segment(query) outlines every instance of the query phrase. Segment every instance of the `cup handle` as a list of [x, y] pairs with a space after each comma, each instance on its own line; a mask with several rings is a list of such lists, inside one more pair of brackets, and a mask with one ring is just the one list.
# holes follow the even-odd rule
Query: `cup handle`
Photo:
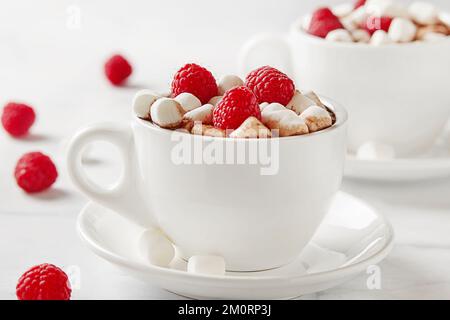
[[[110, 123], [91, 125], [79, 131], [72, 139], [68, 146], [67, 159], [68, 172], [71, 179], [76, 186], [86, 195], [92, 200], [116, 212], [131, 221], [137, 224], [148, 228], [156, 226], [155, 220], [140, 197], [141, 191], [141, 184], [136, 155], [135, 143], [131, 126], [126, 126]], [[109, 142], [117, 148], [123, 161], [124, 168], [121, 176], [115, 185], [110, 188], [102, 187], [90, 179], [83, 170], [82, 161], [83, 152], [86, 146], [95, 141], [100, 141]]]
[[292, 61], [291, 48], [288, 37], [283, 35], [270, 33], [265, 33], [254, 36], [245, 43], [240, 52], [239, 59], [239, 70], [241, 75], [245, 75], [253, 69], [266, 65], [270, 65], [279, 69], [292, 78], [294, 76], [293, 72]]

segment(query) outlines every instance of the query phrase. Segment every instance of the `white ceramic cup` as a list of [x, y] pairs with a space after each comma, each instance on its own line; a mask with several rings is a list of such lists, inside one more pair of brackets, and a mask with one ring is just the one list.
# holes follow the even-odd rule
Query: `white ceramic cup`
[[[135, 118], [131, 125], [103, 124], [91, 126], [78, 132], [70, 143], [67, 156], [69, 174], [76, 186], [92, 200], [113, 210], [134, 222], [143, 226], [160, 228], [176, 246], [184, 258], [194, 255], [219, 255], [225, 258], [227, 270], [250, 271], [269, 269], [281, 266], [293, 260], [309, 241], [320, 224], [331, 202], [341, 183], [345, 150], [347, 116], [345, 110], [335, 104], [327, 104], [336, 111], [337, 121], [332, 127], [316, 133], [300, 136], [272, 139], [277, 144], [272, 159], [278, 158], [278, 170], [273, 175], [261, 175], [261, 169], [264, 165], [247, 162], [243, 164], [181, 164], [174, 161], [173, 155], [180, 142], [173, 139], [178, 135], [190, 143], [203, 144], [199, 152], [204, 152], [212, 142], [236, 150], [242, 147], [252, 150], [264, 139], [237, 139], [204, 137], [162, 129], [146, 121]], [[96, 184], [87, 177], [82, 167], [81, 159], [84, 147], [97, 140], [109, 142], [117, 147], [123, 159], [124, 167], [122, 176], [113, 188], [107, 189]]]
[[442, 131], [450, 115], [450, 38], [435, 42], [419, 42], [373, 46], [366, 44], [332, 42], [309, 35], [301, 30], [300, 21], [293, 24], [289, 35], [262, 34], [250, 39], [243, 47], [240, 58], [240, 71], [244, 75], [254, 68], [267, 64], [279, 67], [288, 74], [294, 77], [298, 86], [303, 89], [312, 89], [323, 95], [329, 96], [346, 106], [350, 118], [348, 145], [351, 152], [357, 151], [358, 147], [369, 140], [392, 146], [399, 157], [419, 154], [433, 145], [437, 137]]

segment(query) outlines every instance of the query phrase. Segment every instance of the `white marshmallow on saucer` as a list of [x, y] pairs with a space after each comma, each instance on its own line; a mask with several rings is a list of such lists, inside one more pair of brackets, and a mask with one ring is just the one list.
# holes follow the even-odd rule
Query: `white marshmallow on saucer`
[[194, 125], [191, 130], [191, 133], [195, 135], [199, 135], [215, 137], [226, 137], [226, 133], [225, 130], [220, 129], [210, 125], [206, 125], [201, 123], [202, 122], [195, 122]]
[[300, 114], [309, 107], [317, 104], [314, 101], [301, 93], [300, 91], [296, 90], [294, 95], [291, 100], [286, 106], [286, 108], [291, 110], [295, 112], [298, 116]]
[[225, 75], [219, 80], [218, 85], [218, 92], [220, 96], [223, 96], [225, 92], [231, 89], [236, 87], [243, 86], [244, 84], [243, 80], [239, 77], [235, 75]]
[[391, 44], [392, 42], [392, 41], [388, 35], [384, 30], [377, 30], [372, 36], [369, 43], [374, 46], [378, 46], [386, 44]]
[[228, 136], [235, 138], [267, 138], [271, 137], [271, 131], [265, 126], [255, 117], [249, 117], [235, 130]]
[[349, 15], [343, 19], [341, 20], [344, 21], [348, 24], [352, 23], [355, 26], [359, 26], [363, 24], [367, 19], [369, 15], [366, 11], [366, 10], [365, 6], [361, 6], [355, 10]]
[[360, 146], [357, 151], [356, 155], [357, 159], [366, 160], [387, 160], [395, 158], [395, 153], [394, 148], [388, 145], [381, 143], [372, 141], [368, 141]]
[[177, 101], [181, 106], [185, 112], [187, 112], [195, 109], [201, 106], [202, 104], [200, 100], [194, 95], [190, 93], [184, 92], [175, 97], [175, 101]]
[[443, 24], [449, 29], [450, 29], [450, 12], [440, 12], [438, 15], [439, 21]]
[[409, 15], [414, 21], [420, 24], [426, 25], [435, 24], [439, 22], [439, 16], [438, 18], [439, 13], [435, 6], [430, 3], [422, 1], [418, 1], [412, 3], [408, 8]]
[[141, 118], [146, 119], [150, 117], [150, 110], [152, 105], [159, 97], [159, 95], [150, 90], [146, 89], [137, 92], [134, 97], [133, 102], [133, 110], [137, 117]]
[[433, 32], [426, 32], [420, 39], [420, 40], [428, 42], [431, 42], [440, 41], [447, 38], [447, 36], [441, 33]]
[[213, 111], [214, 107], [210, 104], [207, 104], [192, 110], [184, 114], [183, 119], [186, 120], [193, 122], [201, 122], [204, 124], [212, 124]]
[[[272, 130], [277, 130], [280, 137], [292, 136], [296, 135], [300, 135], [309, 133], [309, 130], [304, 120], [299, 117], [294, 111], [284, 108], [284, 110], [268, 111], [262, 113], [262, 123]], [[268, 106], [266, 109], [270, 107]]]
[[270, 103], [264, 102], [260, 104], [259, 105], [261, 113], [269, 104]]
[[187, 266], [187, 272], [191, 273], [207, 275], [214, 276], [220, 276], [225, 275], [225, 262], [224, 258], [220, 256], [206, 255], [197, 255], [189, 258]]
[[262, 113], [266, 113], [274, 111], [285, 110], [287, 110], [288, 109], [279, 103], [271, 103], [267, 105], [262, 112]]
[[350, 32], [345, 29], [335, 29], [337, 30], [330, 31], [327, 35], [325, 39], [328, 41], [341, 42], [353, 42], [353, 39], [350, 33]]
[[354, 41], [360, 43], [369, 43], [371, 37], [369, 33], [366, 30], [362, 29], [356, 29], [351, 32], [351, 35]]
[[443, 25], [429, 25], [427, 26], [419, 27], [416, 34], [416, 38], [419, 40], [428, 41], [440, 40], [443, 38], [447, 37], [447, 28]]
[[216, 96], [212, 98], [211, 98], [208, 103], [209, 104], [213, 105], [214, 107], [217, 106], [217, 105], [221, 100], [223, 97], [224, 96]]
[[321, 107], [317, 106], [311, 106], [304, 111], [300, 114], [300, 118], [304, 120], [310, 132], [316, 132], [331, 126], [332, 124], [332, 119], [328, 111]]
[[354, 22], [351, 16], [345, 16], [347, 17], [340, 18], [340, 22], [341, 22], [345, 29], [351, 32], [357, 29], [358, 29], [358, 25], [354, 23]]
[[139, 239], [138, 246], [139, 252], [144, 259], [151, 264], [162, 267], [167, 267], [173, 259], [175, 255], [175, 250], [173, 245], [169, 239], [158, 229], [148, 229], [142, 233]]
[[373, 16], [380, 17], [384, 16], [395, 17], [399, 17], [408, 18], [408, 9], [404, 6], [399, 4], [394, 1], [390, 0], [368, 0], [365, 5], [365, 10], [368, 15]]
[[353, 12], [354, 8], [354, 4], [351, 2], [346, 2], [348, 3], [344, 3], [333, 6], [331, 10], [335, 16], [341, 18], [346, 16]]
[[183, 116], [185, 112], [181, 106], [176, 100], [169, 98], [161, 98], [154, 102], [150, 111], [152, 121], [159, 126], [163, 128], [173, 129], [178, 127], [182, 122]]
[[394, 18], [389, 28], [388, 35], [390, 39], [394, 42], [401, 43], [409, 42], [413, 41], [416, 35], [417, 29], [416, 25], [412, 21], [408, 19], [402, 18]]

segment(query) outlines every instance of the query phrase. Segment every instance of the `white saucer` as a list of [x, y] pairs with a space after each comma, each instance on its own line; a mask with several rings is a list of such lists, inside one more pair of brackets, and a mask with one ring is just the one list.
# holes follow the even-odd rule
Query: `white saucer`
[[139, 235], [145, 230], [130, 223], [115, 213], [94, 203], [88, 203], [79, 216], [77, 226], [80, 237], [93, 252], [114, 264], [124, 269], [132, 276], [180, 295], [197, 298], [260, 299], [274, 299], [291, 298], [327, 289], [340, 284], [360, 273], [366, 271], [367, 267], [381, 261], [391, 251], [394, 236], [392, 228], [385, 218], [363, 201], [341, 192], [336, 196], [330, 211], [311, 242], [294, 262], [281, 268], [260, 272], [228, 273], [224, 276], [209, 276], [186, 273], [186, 264], [183, 260], [176, 258], [168, 269], [151, 265], [142, 260], [137, 251]]

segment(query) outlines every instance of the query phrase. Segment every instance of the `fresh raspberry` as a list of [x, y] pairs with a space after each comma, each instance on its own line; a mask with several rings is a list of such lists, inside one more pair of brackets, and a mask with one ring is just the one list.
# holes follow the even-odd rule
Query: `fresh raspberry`
[[105, 73], [110, 82], [114, 85], [119, 86], [131, 75], [132, 71], [132, 67], [129, 63], [123, 56], [119, 55], [114, 55], [105, 63], [104, 68]]
[[10, 102], [3, 108], [3, 113], [1, 118], [2, 124], [6, 131], [12, 136], [17, 137], [27, 134], [30, 128], [33, 124], [36, 118], [34, 110], [30, 106], [23, 104]]
[[276, 102], [286, 106], [292, 98], [295, 92], [295, 86], [292, 80], [287, 75], [272, 67], [268, 66], [264, 66], [251, 72], [247, 75], [245, 85], [252, 90], [257, 98], [259, 104], [264, 102], [271, 103]]
[[17, 163], [15, 169], [15, 177], [18, 185], [24, 190], [29, 193], [33, 193], [42, 191], [48, 188], [56, 181], [58, 174], [56, 167], [49, 157], [39, 152], [31, 152], [22, 156]]
[[366, 4], [366, 0], [358, 0], [355, 2], [354, 9], [355, 10], [365, 5]]
[[198, 98], [204, 105], [213, 97], [218, 95], [218, 89], [215, 78], [213, 76], [210, 71], [196, 64], [190, 63], [192, 64], [187, 64], [177, 71], [172, 82], [172, 93], [174, 97], [182, 93], [187, 92], [192, 94]]
[[378, 30], [383, 30], [386, 32], [388, 32], [390, 26], [393, 19], [391, 17], [383, 16], [384, 17], [369, 16], [366, 21], [363, 27], [368, 32], [372, 35]]
[[316, 10], [313, 14], [308, 31], [309, 34], [313, 35], [318, 37], [325, 38], [329, 32], [338, 29], [343, 29], [344, 27], [337, 16], [335, 16], [329, 8], [323, 7], [325, 8], [320, 8]]
[[229, 90], [225, 93], [222, 99], [214, 109], [213, 114], [213, 123], [215, 127], [225, 130], [228, 129], [237, 129], [248, 117], [252, 116], [260, 120], [261, 118], [261, 114], [258, 102], [256, 97], [250, 89], [244, 86], [240, 86]]
[[19, 280], [16, 287], [16, 295], [19, 300], [69, 300], [71, 295], [71, 289], [68, 277], [64, 271], [54, 265], [45, 263], [45, 264], [38, 265], [31, 268], [22, 275]]

